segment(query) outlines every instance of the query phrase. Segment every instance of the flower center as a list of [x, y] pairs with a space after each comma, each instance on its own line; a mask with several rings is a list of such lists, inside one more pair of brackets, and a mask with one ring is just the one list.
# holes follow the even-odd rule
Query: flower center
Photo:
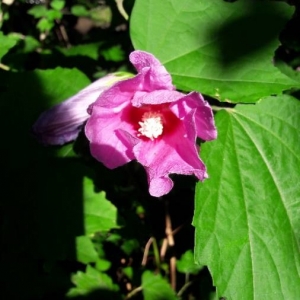
[[156, 138], [162, 134], [163, 132], [162, 116], [160, 113], [156, 112], [147, 112], [143, 114], [142, 118], [142, 122], [138, 122], [140, 126], [138, 130], [139, 132], [138, 136], [143, 136], [147, 137], [152, 140]]

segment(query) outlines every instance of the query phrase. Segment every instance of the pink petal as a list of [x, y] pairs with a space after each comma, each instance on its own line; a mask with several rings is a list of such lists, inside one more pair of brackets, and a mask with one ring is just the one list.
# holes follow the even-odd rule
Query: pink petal
[[[176, 129], [170, 134], [163, 135], [160, 139], [143, 141], [134, 146], [133, 151], [136, 158], [146, 169], [149, 185], [149, 191], [152, 196], [159, 197], [167, 193], [172, 189], [173, 185], [172, 181], [168, 176], [173, 173], [188, 175], [194, 174], [199, 180], [203, 180], [207, 177], [205, 164], [200, 160], [195, 142], [196, 133], [192, 127], [187, 131], [183, 123], [181, 121]], [[186, 116], [186, 121], [193, 125], [194, 119], [194, 114], [193, 112]]]
[[130, 62], [131, 62], [139, 73], [140, 71], [141, 73], [142, 69], [149, 67], [157, 67], [161, 66], [161, 62], [153, 55], [150, 53], [144, 51], [138, 50], [136, 50], [131, 53], [129, 57]]
[[130, 107], [123, 108], [121, 112], [114, 112], [110, 109], [102, 107], [94, 107], [93, 112], [85, 127], [85, 133], [90, 142], [91, 155], [101, 162], [107, 167], [112, 169], [122, 165], [134, 159], [132, 148], [139, 141], [134, 137], [135, 131], [131, 124], [127, 121], [128, 117], [126, 115]]
[[136, 92], [132, 100], [132, 105], [136, 107], [139, 107], [143, 105], [155, 105], [167, 103], [174, 102], [185, 96], [185, 95], [181, 93], [176, 91], [162, 90], [155, 90], [157, 91], [147, 92]]
[[131, 62], [135, 67], [140, 74], [143, 74], [144, 79], [143, 88], [144, 91], [151, 91], [161, 89], [172, 90], [176, 89], [175, 88], [172, 83], [172, 79], [170, 75], [167, 71], [165, 67], [161, 64], [159, 60], [155, 58], [152, 54], [142, 51], [137, 50], [131, 53], [129, 58]]
[[108, 89], [104, 92], [101, 95], [93, 105], [93, 106], [109, 108], [113, 108], [121, 106], [125, 103], [129, 103], [134, 95], [136, 91], [142, 90], [143, 79], [143, 75], [138, 74], [135, 77], [115, 83], [112, 87]]
[[204, 99], [201, 94], [196, 92], [192, 92], [186, 95], [181, 99], [177, 102], [170, 105], [170, 108], [176, 116], [180, 119], [182, 119], [193, 110], [195, 110], [195, 123], [197, 135], [201, 139], [206, 141], [216, 139], [217, 135], [217, 131], [215, 126], [213, 114], [211, 107], [209, 105]]

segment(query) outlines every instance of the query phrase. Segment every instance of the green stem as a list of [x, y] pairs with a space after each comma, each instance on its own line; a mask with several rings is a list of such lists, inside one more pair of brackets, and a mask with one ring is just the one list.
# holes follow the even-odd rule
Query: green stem
[[158, 269], [160, 270], [160, 256], [158, 247], [156, 239], [153, 236], [153, 248], [155, 261]]

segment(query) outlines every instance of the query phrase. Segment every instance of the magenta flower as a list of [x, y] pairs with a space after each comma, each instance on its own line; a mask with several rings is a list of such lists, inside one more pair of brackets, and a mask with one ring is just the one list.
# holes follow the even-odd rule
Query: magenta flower
[[211, 109], [200, 93], [192, 92], [187, 95], [176, 91], [172, 83], [171, 76], [156, 58], [147, 52], [135, 51], [130, 54], [130, 60], [138, 72], [137, 76], [116, 83], [102, 93], [97, 100], [89, 109], [90, 116], [85, 127], [85, 133], [90, 142], [91, 154], [108, 168], [115, 168], [135, 159], [146, 169], [150, 195], [158, 197], [166, 194], [173, 188], [173, 183], [168, 174], [182, 174], [189, 175], [193, 174], [201, 181], [207, 178], [206, 167], [199, 157], [196, 142], [197, 137], [207, 141], [216, 138], [217, 134]]
[[40, 141], [47, 145], [61, 145], [76, 139], [84, 123], [90, 116], [87, 111], [89, 105], [96, 101], [103, 91], [111, 86], [118, 81], [132, 77], [132, 74], [122, 72], [109, 74], [99, 79], [88, 86], [75, 95], [63, 102], [42, 113], [36, 122], [33, 126], [33, 132]]

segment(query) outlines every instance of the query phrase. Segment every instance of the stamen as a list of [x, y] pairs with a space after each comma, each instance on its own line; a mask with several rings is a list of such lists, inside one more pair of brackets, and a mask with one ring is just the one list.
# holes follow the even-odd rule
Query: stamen
[[141, 133], [137, 135], [139, 136], [143, 135], [153, 140], [162, 134], [163, 132], [162, 116], [160, 113], [154, 112], [148, 112], [144, 113], [142, 118], [142, 122], [138, 122], [141, 127], [137, 130]]

